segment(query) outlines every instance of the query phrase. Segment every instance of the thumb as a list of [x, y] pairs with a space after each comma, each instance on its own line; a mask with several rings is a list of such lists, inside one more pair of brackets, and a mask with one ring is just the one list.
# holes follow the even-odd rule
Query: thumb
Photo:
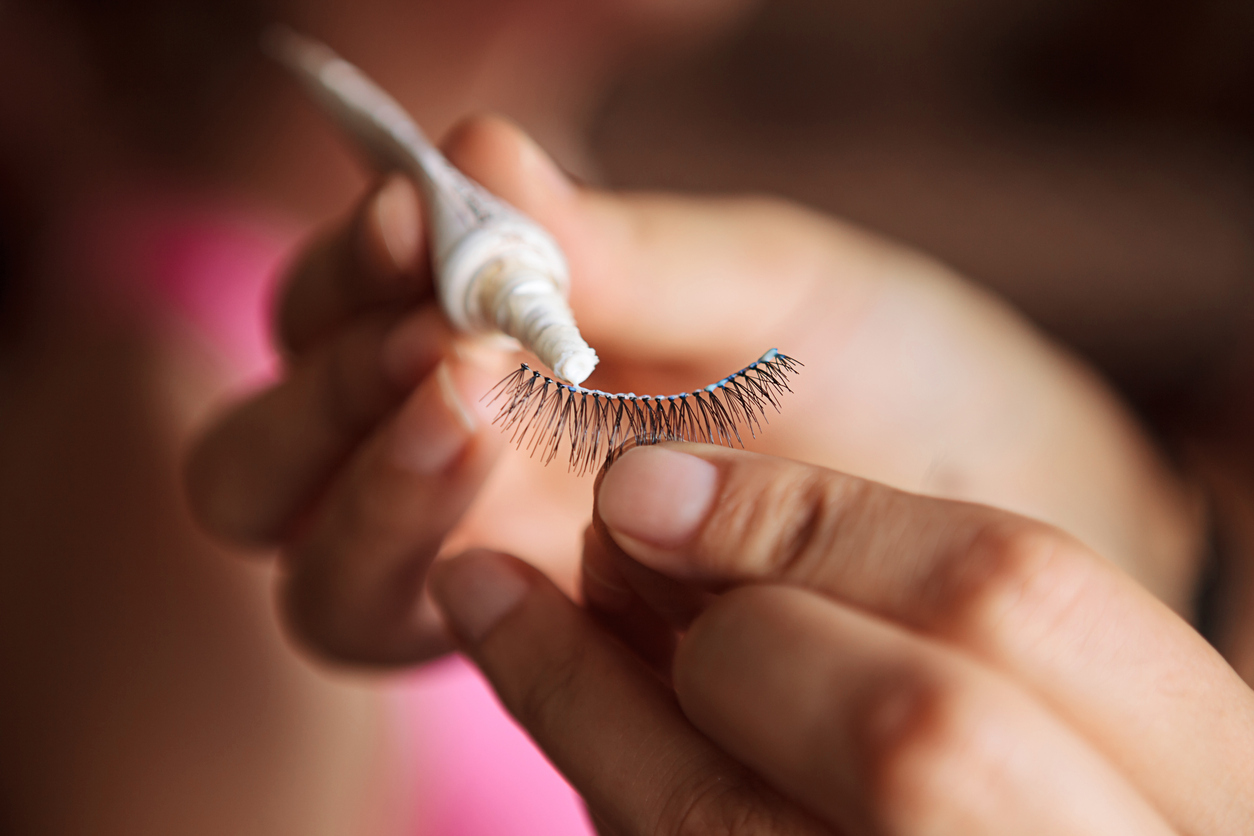
[[465, 174], [537, 222], [558, 240], [571, 262], [572, 273], [582, 279], [581, 273], [587, 272], [587, 264], [576, 264], [571, 252], [578, 254], [587, 249], [578, 245], [590, 236], [597, 237], [596, 230], [589, 229], [589, 218], [581, 191], [543, 150], [517, 125], [497, 116], [477, 115], [460, 121], [440, 143], [448, 159]]
[[539, 222], [557, 236], [559, 232], [554, 226], [564, 227], [574, 220], [578, 189], [546, 153], [517, 125], [500, 117], [489, 115], [476, 115], [463, 120], [452, 128], [441, 144], [445, 154], [456, 167], [491, 191]]

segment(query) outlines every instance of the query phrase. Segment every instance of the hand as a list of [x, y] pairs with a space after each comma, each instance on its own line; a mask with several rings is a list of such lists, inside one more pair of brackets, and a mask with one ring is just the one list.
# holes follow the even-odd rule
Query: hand
[[[610, 467], [599, 488], [597, 526], [585, 556], [585, 592], [598, 617], [643, 654], [634, 657], [535, 572], [503, 555], [475, 553], [441, 566], [432, 589], [465, 647], [492, 680], [504, 702], [584, 795], [605, 833], [812, 833], [807, 814], [842, 833], [1238, 834], [1253, 820], [1254, 694], [1201, 637], [1143, 588], [1082, 544], [1055, 528], [984, 506], [921, 497], [806, 464], [700, 445], [668, 444], [630, 451]], [[642, 658], [665, 664], [664, 634], [683, 630], [670, 670], [678, 703]]]
[[418, 205], [411, 184], [395, 177], [378, 188], [358, 207], [350, 221], [316, 240], [293, 265], [280, 306], [278, 330], [286, 361], [281, 380], [232, 409], [204, 436], [190, 460], [189, 481], [193, 506], [206, 526], [233, 541], [251, 545], [282, 545], [285, 568], [280, 602], [295, 635], [320, 654], [348, 661], [387, 665], [424, 659], [448, 649], [444, 630], [421, 594], [427, 565], [480, 489], [503, 444], [479, 398], [508, 368], [503, 358], [454, 339], [433, 301]]
[[[920, 257], [801, 209], [766, 200], [703, 200], [603, 193], [574, 187], [530, 141], [507, 123], [478, 118], [456, 130], [444, 146], [453, 163], [552, 230], [567, 252], [573, 273], [572, 302], [585, 334], [604, 360], [591, 382], [602, 389], [663, 393], [706, 385], [777, 346], [808, 364], [758, 448], [862, 474], [907, 489], [985, 502], [1050, 520], [1089, 542], [1178, 608], [1188, 602], [1198, 538], [1192, 502], [1115, 398], [1007, 309]], [[290, 360], [282, 381], [229, 413], [197, 447], [189, 473], [193, 507], [206, 526], [231, 540], [282, 546], [288, 571], [281, 600], [296, 635], [321, 653], [348, 660], [403, 664], [425, 658], [446, 645], [420, 591], [434, 555], [478, 544], [510, 549], [548, 571], [570, 592], [587, 511], [586, 482], [502, 448], [478, 399], [506, 370], [497, 357], [453, 340], [433, 307], [417, 198], [407, 182], [394, 179], [298, 259], [282, 300], [279, 331]]]

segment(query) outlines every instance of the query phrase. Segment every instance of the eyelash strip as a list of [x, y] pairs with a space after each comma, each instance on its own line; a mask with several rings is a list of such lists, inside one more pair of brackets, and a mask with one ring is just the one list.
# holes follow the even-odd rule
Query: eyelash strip
[[779, 412], [781, 395], [791, 391], [786, 375], [797, 374], [802, 363], [772, 348], [755, 362], [721, 380], [699, 390], [666, 396], [639, 396], [633, 393], [612, 393], [569, 385], [544, 375], [524, 363], [484, 395], [490, 405], [504, 399], [494, 422], [511, 435], [510, 440], [520, 449], [526, 447], [534, 458], [538, 452], [546, 465], [558, 456], [564, 436], [570, 445], [569, 469], [582, 476], [627, 446], [639, 446], [673, 440], [744, 446], [740, 428], [745, 427], [754, 438], [765, 420], [768, 406]]

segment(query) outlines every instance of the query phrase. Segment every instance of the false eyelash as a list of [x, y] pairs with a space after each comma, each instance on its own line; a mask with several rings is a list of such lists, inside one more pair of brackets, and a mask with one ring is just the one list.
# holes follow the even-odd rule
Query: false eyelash
[[546, 465], [558, 455], [564, 436], [570, 444], [569, 469], [582, 475], [629, 446], [653, 444], [669, 439], [744, 446], [739, 427], [744, 426], [754, 438], [765, 420], [768, 405], [780, 412], [779, 398], [790, 389], [786, 374], [797, 374], [802, 363], [772, 348], [754, 363], [703, 389], [667, 396], [639, 396], [633, 393], [612, 393], [566, 384], [544, 375], [524, 363], [484, 395], [490, 404], [505, 398], [494, 421], [511, 434], [510, 441], [520, 449], [527, 447], [533, 457], [539, 452]]

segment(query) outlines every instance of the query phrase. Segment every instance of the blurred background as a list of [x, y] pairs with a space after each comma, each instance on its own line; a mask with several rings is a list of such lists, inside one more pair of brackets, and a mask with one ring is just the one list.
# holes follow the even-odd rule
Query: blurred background
[[314, 668], [293, 653], [273, 617], [269, 569], [233, 556], [197, 532], [180, 500], [179, 463], [188, 438], [226, 395], [274, 365], [265, 345], [266, 299], [285, 254], [313, 228], [345, 213], [369, 181], [322, 118], [256, 53], [257, 32], [279, 19], [322, 38], [393, 91], [435, 137], [465, 113], [490, 108], [514, 118], [578, 178], [609, 187], [782, 195], [914, 246], [997, 292], [1097, 367], [1164, 433], [1204, 389], [1212, 396], [1247, 352], [1254, 270], [1254, 4], [1232, 0], [485, 0], [0, 0], [0, 671], [0, 831], [18, 833], [375, 833], [395, 767], [389, 696], [375, 683]]
[[[409, 77], [393, 86], [436, 136], [460, 113], [487, 106], [516, 118], [577, 175], [614, 187], [769, 192], [792, 198], [916, 246], [1003, 294], [1141, 398], [1155, 398], [1182, 384], [1233, 335], [1254, 256], [1251, 222], [1250, 132], [1254, 127], [1254, 11], [1238, 1], [904, 0], [888, 3], [811, 0], [691, 0], [681, 3], [616, 0], [591, 11], [564, 1], [483, 0], [462, 6], [428, 0], [371, 2], [346, 15], [336, 2], [233, 0], [223, 3], [55, 0], [46, 4], [10, 3], [7, 13], [53, 44], [27, 45], [58, 77], [31, 77], [29, 55], [11, 45], [4, 59], [11, 87], [70, 86], [126, 120], [124, 140], [253, 192], [306, 220], [331, 215], [363, 182], [347, 155], [328, 153], [329, 131], [298, 107], [268, 108], [276, 80], [256, 63], [251, 37], [263, 20], [296, 18], [313, 31], [333, 27], [337, 47], [387, 82], [398, 74], [381, 69], [410, 41]], [[77, 153], [42, 135], [13, 137], [34, 104], [10, 101], [3, 185], [8, 287], [35, 196], [48, 188], [31, 185], [31, 142], [58, 154], [58, 168]], [[290, 148], [302, 173], [317, 159], [319, 179], [261, 169], [266, 135], [294, 117], [308, 130], [311, 148]], [[102, 118], [81, 105], [60, 124]], [[371, 21], [386, 15], [396, 34], [381, 38]], [[68, 76], [95, 72], [93, 85]]]
[[757, 190], [786, 195], [916, 246], [1001, 293], [1044, 327], [1083, 353], [1139, 398], [1159, 400], [1186, 384], [1235, 337], [1254, 270], [1251, 151], [1254, 108], [1254, 7], [1229, 0], [1182, 2], [971, 0], [872, 2], [777, 0], [763, 5], [731, 36], [692, 54], [634, 71], [620, 83], [593, 125], [595, 155], [610, 183], [704, 190]]

